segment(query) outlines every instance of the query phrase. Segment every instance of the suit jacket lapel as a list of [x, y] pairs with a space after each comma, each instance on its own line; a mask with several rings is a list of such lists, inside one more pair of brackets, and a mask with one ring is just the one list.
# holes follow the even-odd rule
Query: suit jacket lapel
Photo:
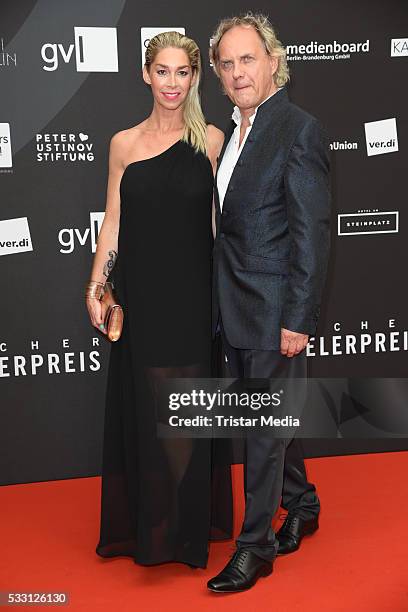
[[[255, 141], [263, 130], [271, 125], [274, 127], [274, 118], [285, 106], [289, 101], [285, 86], [267, 100], [259, 107], [249, 135], [241, 151], [240, 156], [237, 162], [243, 157], [250, 155], [255, 145]], [[214, 197], [216, 208], [219, 214], [221, 213], [217, 183], [217, 177], [219, 168], [228, 143], [236, 126], [235, 122], [231, 119], [230, 124], [225, 133], [225, 139], [217, 163], [217, 167], [215, 177], [215, 182]], [[237, 164], [234, 168], [229, 183], [233, 182], [237, 169]]]
[[235, 122], [232, 119], [225, 133], [225, 136], [222, 148], [218, 157], [217, 162], [216, 172], [214, 180], [215, 181], [214, 192], [214, 197], [216, 208], [219, 214], [221, 214], [220, 204], [219, 197], [217, 182], [217, 177], [219, 168], [227, 146], [229, 141], [236, 126]]
[[[275, 120], [284, 109], [289, 102], [286, 87], [278, 91], [261, 105], [259, 107], [249, 134], [242, 149], [239, 157], [231, 175], [229, 184], [234, 184], [238, 169], [240, 160], [245, 162], [253, 153], [257, 141], [262, 135], [265, 130], [276, 130], [279, 124], [275, 125]], [[236, 125], [234, 121], [231, 121], [232, 127], [230, 127], [229, 136], [225, 138], [222, 154], [225, 152], [225, 145], [229, 140]], [[220, 153], [219, 162], [217, 166], [217, 174], [222, 157]], [[228, 195], [227, 191], [224, 201], [223, 210]], [[218, 193], [217, 191], [218, 209], [219, 205]]]

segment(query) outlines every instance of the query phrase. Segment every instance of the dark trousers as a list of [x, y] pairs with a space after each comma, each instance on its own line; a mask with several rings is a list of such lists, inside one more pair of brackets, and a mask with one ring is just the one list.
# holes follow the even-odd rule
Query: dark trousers
[[[300, 440], [293, 438], [275, 438], [269, 435], [256, 434], [247, 436], [245, 442], [244, 473], [245, 503], [245, 516], [241, 531], [236, 542], [237, 547], [249, 547], [261, 557], [269, 560], [274, 558], [277, 552], [278, 544], [271, 522], [280, 505], [289, 512], [294, 511], [303, 519], [309, 519], [319, 514], [320, 505], [315, 486], [307, 481], [302, 449]], [[232, 347], [227, 340], [223, 326], [220, 320], [221, 336], [228, 363], [230, 373], [233, 378], [271, 378], [287, 377], [306, 378], [306, 357], [305, 350], [290, 359], [277, 351], [239, 349]]]

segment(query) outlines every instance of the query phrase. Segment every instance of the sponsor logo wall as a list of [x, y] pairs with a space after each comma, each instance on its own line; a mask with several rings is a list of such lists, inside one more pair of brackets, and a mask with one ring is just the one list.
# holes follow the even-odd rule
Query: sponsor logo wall
[[[110, 344], [90, 324], [83, 296], [104, 215], [110, 136], [141, 121], [151, 112], [151, 94], [140, 75], [150, 37], [169, 28], [191, 36], [201, 45], [204, 73], [202, 100], [207, 120], [225, 129], [233, 107], [222, 91], [208, 61], [209, 39], [219, 18], [249, 9], [248, 5], [227, 0], [221, 9], [211, 5], [197, 18], [186, 0], [177, 0], [166, 8], [117, 0], [103, 7], [95, 0], [93, 11], [70, 6], [63, 13], [50, 1], [37, 2], [18, 27], [18, 8], [8, 4], [15, 21], [0, 19], [0, 262], [3, 267], [2, 321], [7, 321], [0, 331], [0, 379], [2, 394], [0, 441], [6, 458], [0, 477], [4, 483], [92, 475], [100, 471], [104, 397]], [[288, 52], [291, 100], [320, 119], [328, 133], [331, 153], [333, 206], [332, 255], [318, 330], [307, 349], [310, 374], [315, 377], [387, 380], [405, 378], [408, 346], [408, 290], [401, 274], [407, 243], [406, 203], [408, 16], [401, 2], [377, 6], [362, 0], [352, 21], [341, 0], [328, 4], [318, 0], [314, 13], [320, 17], [311, 23], [306, 3], [294, 0], [289, 11], [285, 0], [277, 0], [273, 6], [262, 1], [256, 8], [269, 14]], [[355, 452], [357, 444], [344, 441], [304, 442], [308, 455]], [[360, 452], [404, 447], [404, 441], [385, 436], [381, 441], [361, 441]], [[41, 104], [33, 104], [41, 87]]]

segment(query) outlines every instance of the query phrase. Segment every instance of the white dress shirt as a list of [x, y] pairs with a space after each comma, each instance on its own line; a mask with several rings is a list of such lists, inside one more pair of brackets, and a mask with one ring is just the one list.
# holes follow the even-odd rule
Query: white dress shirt
[[[276, 91], [269, 96], [259, 105], [255, 108], [255, 112], [248, 118], [250, 123], [246, 130], [240, 146], [239, 143], [240, 131], [242, 119], [240, 111], [237, 106], [234, 107], [232, 115], [232, 119], [237, 124], [226, 147], [217, 175], [217, 185], [219, 196], [220, 208], [222, 212], [224, 198], [234, 169], [253, 124], [258, 108], [277, 92]], [[281, 86], [277, 91], [282, 88]]]

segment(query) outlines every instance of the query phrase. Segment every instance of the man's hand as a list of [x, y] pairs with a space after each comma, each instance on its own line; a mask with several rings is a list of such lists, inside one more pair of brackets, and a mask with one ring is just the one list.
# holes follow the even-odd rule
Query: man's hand
[[281, 354], [288, 357], [292, 357], [300, 353], [306, 346], [308, 342], [309, 336], [305, 334], [295, 332], [282, 328], [281, 331]]

